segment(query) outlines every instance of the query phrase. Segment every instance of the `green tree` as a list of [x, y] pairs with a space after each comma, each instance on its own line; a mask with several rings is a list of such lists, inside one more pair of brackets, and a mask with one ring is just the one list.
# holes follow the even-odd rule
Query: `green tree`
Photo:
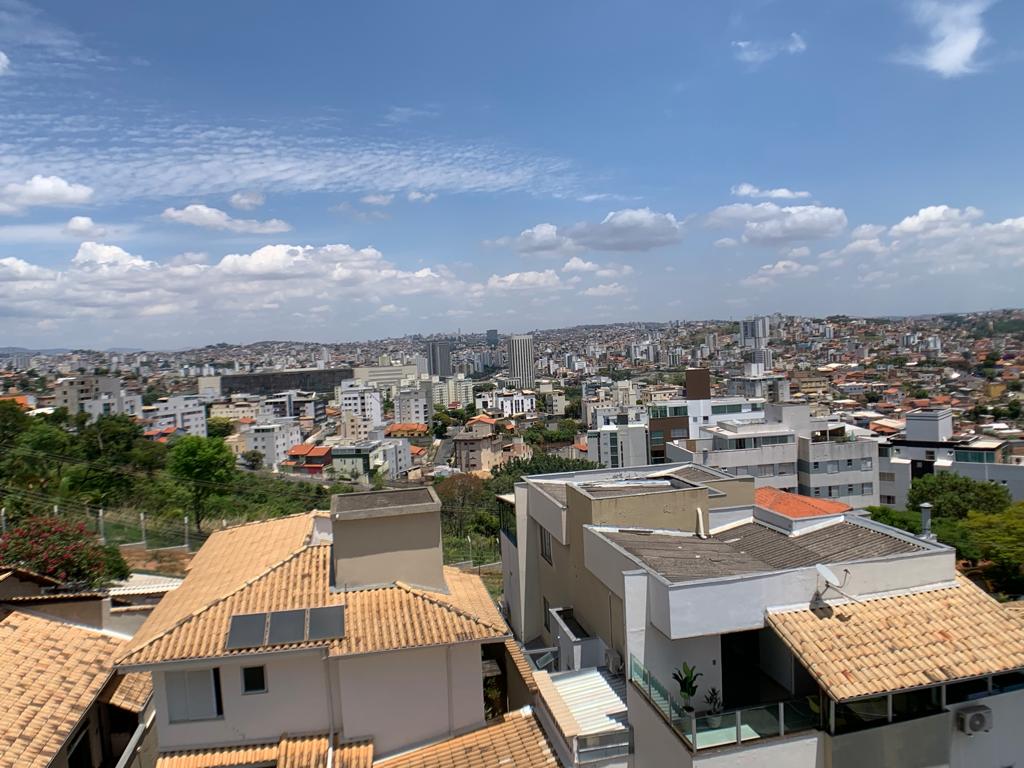
[[230, 418], [224, 417], [212, 417], [207, 419], [207, 437], [214, 437], [225, 438], [234, 433], [234, 425]]
[[242, 453], [240, 457], [247, 468], [253, 471], [257, 471], [263, 467], [264, 461], [264, 456], [259, 450], [249, 450]]
[[980, 512], [970, 512], [963, 525], [983, 557], [992, 561], [995, 566], [995, 580], [1000, 589], [1010, 592], [1024, 592], [1024, 576], [1021, 571], [1024, 567], [1024, 503], [1019, 502], [1012, 505], [999, 514], [988, 514]]
[[930, 502], [933, 506], [933, 515], [938, 518], [944, 517], [963, 519], [971, 511], [993, 514], [1004, 511], [1013, 500], [1007, 488], [998, 484], [973, 480], [967, 477], [947, 472], [942, 472], [915, 478], [908, 493], [907, 509], [919, 512], [921, 502]]
[[19, 566], [55, 579], [63, 583], [96, 587], [114, 580], [128, 578], [130, 569], [116, 546], [102, 544], [87, 531], [84, 524], [71, 522], [63, 518], [44, 516], [38, 516], [25, 519], [0, 538], [0, 562]]
[[201, 531], [201, 523], [206, 511], [206, 502], [218, 487], [231, 482], [235, 475], [235, 457], [222, 439], [193, 436], [186, 436], [175, 442], [169, 453], [167, 467], [170, 474], [188, 485], [190, 494], [190, 504], [197, 531]]
[[16, 402], [10, 400], [0, 401], [0, 456], [3, 456], [9, 444], [13, 442], [18, 436], [28, 428], [31, 419]]
[[599, 468], [599, 464], [581, 459], [566, 459], [553, 454], [538, 453], [529, 460], [517, 459], [492, 469], [492, 479], [488, 481], [488, 487], [495, 495], [512, 493], [515, 483], [521, 480], [524, 476], [562, 472], [580, 471]]

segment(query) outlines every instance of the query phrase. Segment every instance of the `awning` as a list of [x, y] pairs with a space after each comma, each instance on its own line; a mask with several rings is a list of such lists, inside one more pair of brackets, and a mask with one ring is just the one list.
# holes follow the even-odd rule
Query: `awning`
[[810, 609], [770, 612], [766, 621], [832, 699], [843, 701], [1020, 669], [1024, 668], [1024, 623], [968, 580], [958, 575], [954, 585], [928, 591]]

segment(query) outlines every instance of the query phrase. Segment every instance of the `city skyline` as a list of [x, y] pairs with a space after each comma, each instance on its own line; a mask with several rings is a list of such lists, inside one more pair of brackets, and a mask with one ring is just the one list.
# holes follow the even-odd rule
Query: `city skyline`
[[[468, 324], [513, 332], [591, 322], [665, 321], [788, 311], [876, 316], [978, 311], [1013, 305], [1024, 282], [1024, 217], [1017, 136], [1024, 106], [1011, 98], [1023, 61], [1010, 38], [1024, 11], [1007, 2], [872, 2], [822, 13], [813, 2], [725, 3], [691, 9], [650, 3], [629, 14], [583, 4], [477, 11], [464, 5], [402, 10], [406, 23], [396, 30], [390, 6], [288, 11], [227, 3], [205, 10], [201, 32], [178, 10], [117, 5], [116, 24], [69, 5], [2, 0], [0, 40], [0, 316], [5, 346], [185, 348], [221, 341], [300, 336], [319, 341], [451, 332]], [[252, 43], [301, 38], [303, 56], [286, 55], [287, 46]]]

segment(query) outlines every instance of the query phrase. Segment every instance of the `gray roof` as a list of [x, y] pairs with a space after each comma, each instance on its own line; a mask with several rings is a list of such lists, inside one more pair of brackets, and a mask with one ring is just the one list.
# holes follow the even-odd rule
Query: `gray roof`
[[440, 510], [441, 503], [433, 489], [428, 486], [417, 488], [386, 490], [333, 495], [331, 499], [331, 510], [332, 515], [350, 518], [371, 517], [380, 517], [401, 514], [409, 514]]
[[603, 531], [603, 535], [639, 559], [651, 569], [671, 582], [676, 582], [732, 576], [811, 566], [816, 564], [859, 560], [922, 551], [924, 547], [854, 523], [840, 522], [822, 529], [794, 537], [755, 522], [741, 525], [703, 539], [688, 535], [657, 534], [640, 531]]

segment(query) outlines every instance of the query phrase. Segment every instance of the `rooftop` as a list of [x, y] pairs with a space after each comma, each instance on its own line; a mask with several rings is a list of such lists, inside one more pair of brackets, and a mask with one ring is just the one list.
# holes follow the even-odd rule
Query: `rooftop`
[[768, 487], [763, 487], [755, 490], [755, 504], [759, 506], [790, 518], [804, 518], [824, 516], [839, 514], [851, 511], [852, 507], [844, 502], [803, 496]]
[[963, 576], [958, 576], [954, 584], [928, 591], [871, 599], [811, 609], [769, 612], [767, 620], [818, 683], [837, 701], [842, 701], [1024, 668], [1024, 623]]
[[342, 494], [332, 496], [331, 505], [331, 514], [349, 519], [372, 517], [380, 517], [436, 511], [440, 508], [440, 501], [432, 488], [425, 487], [398, 489]]
[[[329, 736], [325, 734], [302, 736], [286, 736], [275, 742], [176, 751], [160, 755], [155, 768], [265, 768], [270, 765], [279, 768], [327, 768]], [[373, 768], [373, 749], [372, 742], [366, 740], [336, 744], [332, 764], [338, 768]]]
[[857, 523], [843, 520], [823, 528], [793, 537], [758, 522], [744, 523], [703, 539], [691, 534], [626, 530], [603, 530], [601, 534], [670, 582], [680, 582], [766, 572], [811, 566], [821, 563], [844, 562], [921, 551], [924, 547]]

